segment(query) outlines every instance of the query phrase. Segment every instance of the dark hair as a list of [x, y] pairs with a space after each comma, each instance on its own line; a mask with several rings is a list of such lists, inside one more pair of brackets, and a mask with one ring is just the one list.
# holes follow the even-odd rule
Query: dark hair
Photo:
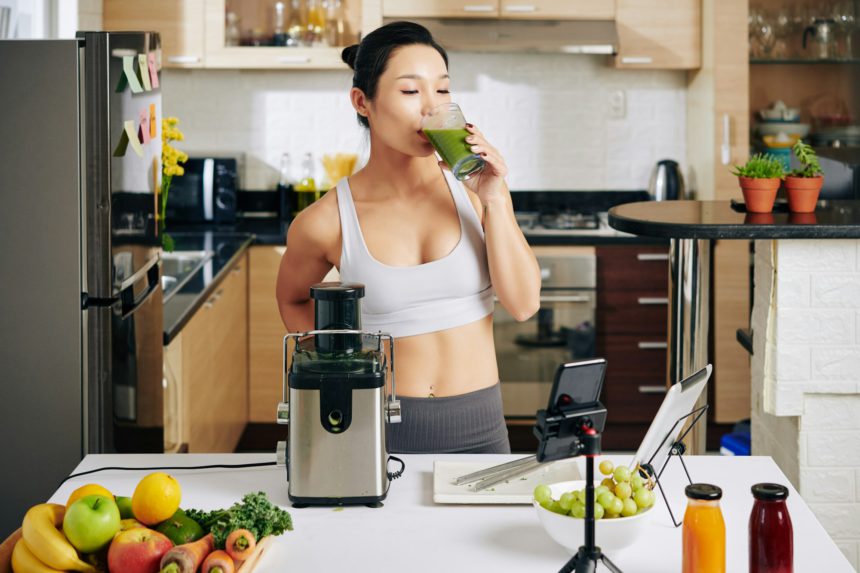
[[[395, 21], [378, 28], [363, 38], [360, 43], [344, 48], [341, 55], [343, 61], [353, 69], [353, 86], [361, 90], [370, 101], [375, 97], [379, 78], [384, 73], [389, 59], [393, 52], [403, 46], [420, 44], [430, 46], [437, 50], [445, 62], [446, 68], [448, 64], [447, 52], [434, 39], [427, 28], [415, 23], [406, 21]], [[358, 114], [358, 122], [365, 127], [369, 127], [368, 119]]]

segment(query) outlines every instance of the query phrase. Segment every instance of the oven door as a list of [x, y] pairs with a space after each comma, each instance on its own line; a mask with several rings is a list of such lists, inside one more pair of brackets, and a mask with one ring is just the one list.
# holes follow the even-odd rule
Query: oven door
[[517, 322], [497, 301], [494, 314], [494, 338], [501, 383], [504, 413], [507, 419], [534, 418], [536, 411], [546, 407], [556, 369], [563, 363], [595, 357], [595, 318], [596, 296], [594, 289], [544, 289], [541, 293], [539, 311], [527, 321]]

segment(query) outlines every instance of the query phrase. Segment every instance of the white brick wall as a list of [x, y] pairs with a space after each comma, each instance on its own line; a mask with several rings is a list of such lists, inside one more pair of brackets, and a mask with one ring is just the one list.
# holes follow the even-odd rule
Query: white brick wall
[[[511, 54], [505, 55], [454, 53], [449, 54], [453, 97], [461, 105], [468, 120], [476, 124], [502, 152], [509, 167], [509, 185], [514, 189], [646, 189], [653, 164], [659, 159], [672, 158], [685, 165], [686, 82], [684, 72], [619, 70], [608, 67], [602, 57]], [[164, 71], [164, 113], [179, 117], [186, 139], [180, 147], [190, 152], [243, 151], [247, 160], [242, 186], [255, 189], [274, 188], [282, 152], [291, 152], [295, 164], [309, 150], [319, 159], [323, 153], [356, 152], [366, 157], [367, 141], [347, 97], [352, 80], [348, 72], [325, 71], [311, 72], [184, 70]], [[625, 119], [609, 119], [607, 99], [611, 90], [624, 90], [628, 102]]]
[[752, 321], [756, 348], [752, 361], [752, 454], [773, 456], [855, 568], [860, 567], [860, 241], [838, 240], [756, 241], [755, 295]]

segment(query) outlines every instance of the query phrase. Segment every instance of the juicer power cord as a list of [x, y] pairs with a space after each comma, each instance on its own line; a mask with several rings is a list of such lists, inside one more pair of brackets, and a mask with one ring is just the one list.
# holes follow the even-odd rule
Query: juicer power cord
[[277, 466], [278, 462], [259, 462], [255, 463], [235, 464], [216, 464], [193, 466], [167, 466], [133, 467], [109, 466], [72, 474], [63, 479], [58, 485], [58, 488], [71, 479], [103, 471], [113, 470], [130, 471], [153, 470], [191, 470], [214, 469], [235, 469], [270, 466]]

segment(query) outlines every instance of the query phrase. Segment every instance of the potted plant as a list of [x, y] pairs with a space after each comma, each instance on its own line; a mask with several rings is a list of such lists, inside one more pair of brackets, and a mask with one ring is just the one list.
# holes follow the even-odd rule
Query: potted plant
[[774, 202], [781, 180], [785, 173], [783, 163], [776, 157], [772, 155], [759, 153], [752, 156], [745, 165], [741, 166], [736, 165], [733, 174], [738, 176], [747, 212], [756, 213], [768, 213], [772, 211]]
[[790, 172], [785, 178], [785, 186], [788, 198], [789, 211], [799, 213], [810, 213], [815, 211], [817, 200], [824, 181], [823, 173], [816, 154], [812, 147], [799, 139], [794, 145], [792, 150], [800, 163], [801, 167]]

